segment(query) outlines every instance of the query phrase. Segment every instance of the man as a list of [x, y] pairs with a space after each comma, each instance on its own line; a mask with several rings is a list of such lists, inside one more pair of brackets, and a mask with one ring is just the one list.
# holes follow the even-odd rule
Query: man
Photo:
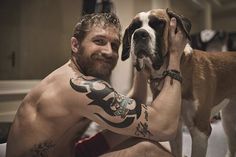
[[[160, 95], [153, 102], [151, 106], [145, 105], [145, 92], [147, 77], [147, 73], [143, 72], [136, 75], [132, 93], [130, 94], [130, 98], [122, 95], [117, 92], [108, 84], [110, 75], [118, 60], [118, 51], [120, 44], [120, 34], [121, 28], [118, 18], [113, 14], [95, 14], [84, 16], [76, 26], [71, 42], [72, 57], [66, 64], [52, 72], [35, 87], [24, 99], [18, 110], [8, 137], [6, 157], [70, 157], [79, 156], [81, 152], [81, 144], [75, 145], [81, 134], [88, 126], [91, 120], [96, 122], [106, 129], [113, 131], [111, 132], [103, 132], [91, 140], [90, 144], [99, 141], [105, 143], [109, 148], [113, 148], [128, 138], [119, 134], [143, 138], [148, 140], [163, 141], [172, 139], [175, 135], [179, 117], [181, 97], [181, 85], [179, 81], [174, 79], [169, 76], [165, 77], [165, 83]], [[186, 41], [180, 30], [175, 34], [176, 24], [176, 19], [171, 19], [170, 42], [171, 46], [169, 59], [170, 61], [168, 68], [180, 71], [179, 63]]]

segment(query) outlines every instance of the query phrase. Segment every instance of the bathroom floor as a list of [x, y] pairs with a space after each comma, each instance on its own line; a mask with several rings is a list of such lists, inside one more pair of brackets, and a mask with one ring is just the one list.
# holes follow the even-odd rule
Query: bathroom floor
[[[222, 124], [219, 120], [218, 122], [212, 124], [212, 132], [208, 142], [208, 146], [207, 155], [206, 157], [224, 157], [226, 153], [227, 144], [226, 139], [226, 137], [223, 129]], [[187, 156], [185, 157], [190, 157], [191, 151], [191, 138], [188, 132], [185, 131], [183, 135], [183, 145], [184, 143], [183, 150], [183, 155]]]

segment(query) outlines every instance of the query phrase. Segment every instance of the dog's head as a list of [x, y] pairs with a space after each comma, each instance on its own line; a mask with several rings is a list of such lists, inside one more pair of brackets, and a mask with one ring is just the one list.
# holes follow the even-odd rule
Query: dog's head
[[190, 35], [189, 35], [191, 27], [191, 22], [186, 18], [168, 9], [167, 10], [161, 9], [156, 9], [146, 12], [142, 12], [136, 15], [126, 30], [123, 39], [122, 61], [130, 57], [130, 53], [134, 55], [135, 65], [137, 70], [140, 71], [145, 65], [149, 66], [155, 70], [159, 70], [163, 64], [164, 60], [164, 56], [166, 56], [168, 52], [168, 34], [170, 19], [174, 16], [177, 20], [178, 28], [182, 29], [190, 40]]

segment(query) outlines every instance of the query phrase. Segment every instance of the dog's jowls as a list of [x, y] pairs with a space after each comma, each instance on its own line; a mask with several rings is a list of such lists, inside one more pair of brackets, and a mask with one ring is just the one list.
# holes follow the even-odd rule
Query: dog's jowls
[[[222, 110], [222, 120], [224, 129], [227, 136], [228, 144], [228, 149], [226, 157], [236, 157], [236, 52], [221, 52], [209, 53], [198, 50], [192, 50], [190, 46], [186, 45], [181, 61], [181, 72], [183, 77], [182, 90], [182, 118], [189, 130], [192, 138], [192, 157], [205, 157], [206, 155], [208, 140], [211, 132], [210, 117], [221, 110]], [[171, 16], [177, 18], [178, 27], [183, 30], [188, 38], [190, 39], [189, 34], [191, 27], [190, 21], [186, 18], [177, 14], [170, 10], [156, 9], [146, 12], [142, 12], [136, 15], [130, 25], [125, 31], [123, 42], [122, 60], [129, 58], [130, 54], [132, 55], [136, 69], [140, 72], [144, 67], [150, 71], [150, 85], [154, 98], [158, 95], [163, 84], [162, 73], [167, 67], [168, 63], [168, 29]], [[178, 157], [182, 156], [182, 141], [180, 140], [182, 137], [181, 127], [180, 127], [176, 140], [171, 142], [173, 153]]]

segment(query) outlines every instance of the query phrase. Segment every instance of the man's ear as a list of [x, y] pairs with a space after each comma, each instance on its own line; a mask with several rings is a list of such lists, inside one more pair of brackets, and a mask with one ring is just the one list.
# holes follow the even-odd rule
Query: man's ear
[[191, 41], [190, 33], [191, 27], [191, 21], [187, 18], [183, 16], [176, 13], [168, 8], [167, 7], [166, 11], [168, 15], [170, 18], [175, 17], [177, 21], [178, 26], [180, 26], [183, 30], [190, 41]]
[[75, 53], [77, 53], [78, 52], [79, 44], [78, 40], [74, 37], [72, 37], [71, 40], [71, 50]]

